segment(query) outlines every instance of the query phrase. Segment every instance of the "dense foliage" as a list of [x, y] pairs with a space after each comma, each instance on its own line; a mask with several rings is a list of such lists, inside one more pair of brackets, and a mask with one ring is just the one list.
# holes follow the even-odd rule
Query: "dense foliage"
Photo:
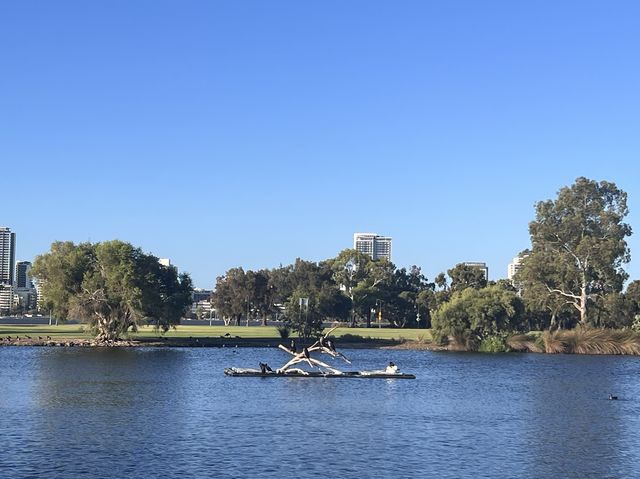
[[64, 319], [78, 319], [89, 324], [96, 333], [99, 340], [113, 340], [130, 330], [134, 330], [143, 322], [152, 323], [165, 331], [173, 325], [178, 324], [191, 302], [192, 285], [189, 276], [185, 274], [178, 275], [176, 268], [161, 265], [156, 257], [144, 253], [130, 244], [116, 240], [96, 244], [84, 243], [76, 245], [71, 242], [57, 242], [52, 244], [50, 252], [36, 258], [31, 273], [42, 284], [43, 308], [52, 310], [57, 317]]
[[598, 182], [581, 177], [572, 186], [563, 188], [559, 191], [557, 199], [539, 202], [536, 206], [536, 219], [529, 224], [532, 246], [530, 254], [525, 258], [517, 279], [533, 309], [547, 309], [555, 319], [559, 315], [571, 317], [577, 311], [579, 324], [588, 325], [591, 311], [596, 307], [612, 308], [615, 300], [611, 295], [619, 295], [627, 276], [622, 266], [631, 259], [625, 238], [631, 234], [631, 227], [622, 221], [628, 213], [626, 193], [617, 188], [615, 184], [604, 181]]
[[497, 285], [492, 285], [484, 288], [467, 288], [453, 294], [451, 300], [441, 305], [436, 312], [433, 319], [433, 336], [439, 343], [447, 343], [450, 337], [458, 344], [468, 349], [477, 349], [480, 344], [489, 338], [498, 336], [502, 334], [523, 330], [524, 304], [515, 292], [504, 289]]
[[316, 335], [323, 321], [337, 321], [369, 326], [380, 320], [394, 327], [434, 327], [434, 337], [442, 342], [453, 340], [463, 345], [493, 352], [507, 347], [504, 336], [511, 332], [573, 327], [578, 324], [609, 328], [640, 328], [640, 281], [631, 282], [623, 294], [622, 288], [627, 276], [622, 267], [630, 258], [625, 238], [631, 234], [631, 229], [623, 220], [627, 213], [626, 194], [611, 183], [578, 178], [574, 185], [560, 189], [557, 199], [539, 202], [536, 206], [536, 217], [529, 227], [533, 246], [521, 253], [522, 268], [513, 281], [488, 281], [482, 268], [461, 263], [437, 275], [431, 283], [423, 276], [419, 267], [399, 268], [387, 261], [373, 261], [368, 256], [351, 249], [344, 250], [334, 258], [318, 263], [298, 259], [293, 265], [255, 272], [235, 268], [218, 278], [213, 298], [219, 316], [239, 324], [241, 319], [260, 318], [266, 324], [268, 318], [282, 318], [290, 328], [305, 336]]

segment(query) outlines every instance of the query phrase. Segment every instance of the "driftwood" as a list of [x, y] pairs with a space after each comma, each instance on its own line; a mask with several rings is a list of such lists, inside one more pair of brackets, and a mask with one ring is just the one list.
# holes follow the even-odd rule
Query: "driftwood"
[[337, 327], [332, 328], [317, 341], [307, 348], [303, 348], [303, 352], [297, 353], [283, 345], [277, 347], [293, 356], [291, 360], [277, 370], [277, 373], [286, 373], [289, 368], [299, 363], [305, 362], [312, 367], [324, 368], [334, 374], [343, 374], [343, 372], [323, 362], [311, 357], [312, 352], [319, 352], [327, 354], [335, 358], [340, 358], [349, 364], [351, 364], [349, 360], [343, 354], [339, 353], [332, 346], [332, 342], [327, 338]]
[[[276, 377], [302, 377], [341, 378], [392, 378], [415, 379], [414, 375], [400, 373], [392, 362], [386, 370], [364, 371], [342, 371], [324, 362], [312, 357], [312, 353], [318, 353], [326, 354], [332, 357], [341, 359], [347, 363], [352, 364], [345, 355], [337, 351], [328, 337], [337, 327], [332, 328], [317, 341], [310, 346], [305, 348], [299, 353], [281, 344], [278, 347], [292, 356], [290, 360], [274, 371], [266, 364], [260, 363], [260, 370], [236, 368], [225, 368], [225, 374], [231, 376]], [[317, 368], [317, 370], [307, 371], [294, 366], [301, 363], [306, 363], [312, 368]]]

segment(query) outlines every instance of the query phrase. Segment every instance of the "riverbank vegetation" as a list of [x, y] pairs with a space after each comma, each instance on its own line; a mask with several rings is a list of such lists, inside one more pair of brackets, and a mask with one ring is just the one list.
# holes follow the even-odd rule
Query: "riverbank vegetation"
[[152, 321], [157, 328], [167, 331], [170, 327], [179, 323], [191, 301], [192, 286], [189, 276], [185, 274], [178, 275], [176, 267], [160, 265], [158, 258], [147, 254], [127, 243], [117, 240], [93, 244], [89, 243], [55, 242], [49, 252], [36, 258], [31, 273], [40, 283], [43, 296], [41, 308], [52, 311], [57, 318], [82, 320], [99, 341], [114, 341], [129, 331], [134, 331], [146, 322]]
[[[640, 281], [630, 281], [623, 267], [631, 257], [626, 241], [632, 228], [623, 221], [627, 214], [627, 195], [612, 183], [579, 178], [572, 186], [561, 188], [556, 199], [538, 202], [529, 229], [532, 245], [519, 254], [519, 270], [512, 280], [487, 281], [486, 270], [474, 263], [460, 263], [428, 280], [418, 266], [399, 268], [389, 261], [377, 260], [350, 248], [335, 257], [319, 262], [298, 259], [290, 265], [256, 271], [233, 268], [217, 279], [212, 299], [217, 318], [223, 320], [227, 328], [259, 320], [265, 328], [275, 320], [282, 336], [291, 334], [309, 340], [319, 335], [327, 321], [367, 329], [367, 335], [375, 335], [375, 326], [386, 326], [380, 331], [421, 329], [432, 333], [434, 347], [477, 351], [536, 350], [550, 352], [611, 351], [622, 354], [634, 351], [635, 332], [640, 331]], [[46, 305], [59, 317], [84, 320], [102, 339], [117, 338], [150, 323], [168, 334], [187, 308], [191, 285], [188, 275], [177, 275], [175, 268], [160, 267], [156, 259], [127, 244], [115, 241], [96, 244], [53, 243], [51, 252], [37, 258], [32, 272], [42, 282]], [[527, 334], [531, 331], [542, 331], [541, 335]]]

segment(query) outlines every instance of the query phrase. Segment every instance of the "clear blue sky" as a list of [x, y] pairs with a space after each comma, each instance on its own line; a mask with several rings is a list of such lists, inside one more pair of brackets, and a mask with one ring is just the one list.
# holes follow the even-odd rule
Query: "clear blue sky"
[[[529, 245], [528, 224], [534, 217], [534, 202], [551, 198], [579, 176], [612, 181], [629, 194], [629, 222], [637, 233], [629, 239], [632, 255], [640, 253], [640, 182], [637, 164], [640, 151], [640, 2], [634, 1], [262, 1], [21, 1], [0, 3], [0, 190], [3, 202], [0, 224], [17, 232], [18, 259], [31, 260], [56, 240], [95, 241], [122, 238], [160, 257], [168, 257], [200, 287], [213, 287], [216, 277], [235, 265], [253, 269], [289, 264], [297, 258], [323, 260], [352, 245], [353, 232], [373, 232], [394, 237], [394, 262], [399, 266], [419, 265], [430, 279], [461, 261], [487, 261], [492, 279], [502, 278], [512, 257]], [[632, 278], [640, 279], [640, 260], [627, 267]]]

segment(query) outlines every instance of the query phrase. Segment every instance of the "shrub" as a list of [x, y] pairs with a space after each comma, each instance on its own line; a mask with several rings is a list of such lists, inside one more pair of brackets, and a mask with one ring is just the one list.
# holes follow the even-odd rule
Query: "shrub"
[[281, 325], [276, 328], [279, 334], [282, 339], [287, 339], [289, 338], [291, 333], [291, 329], [289, 326], [285, 325]]
[[478, 348], [478, 352], [491, 353], [499, 353], [508, 352], [509, 348], [506, 343], [503, 337], [499, 336], [490, 336], [480, 341]]
[[448, 345], [449, 341], [448, 335], [443, 331], [440, 329], [433, 329], [432, 332], [432, 336], [433, 340], [436, 344], [440, 346], [444, 346]]

